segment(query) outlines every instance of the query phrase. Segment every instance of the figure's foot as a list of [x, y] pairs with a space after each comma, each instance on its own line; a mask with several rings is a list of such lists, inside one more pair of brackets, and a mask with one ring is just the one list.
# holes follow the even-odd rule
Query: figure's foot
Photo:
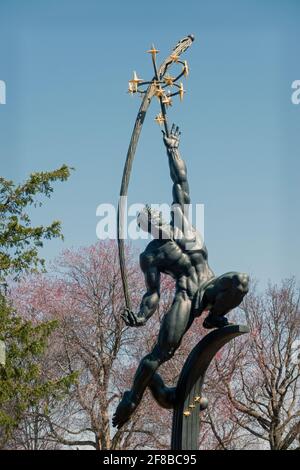
[[125, 391], [121, 400], [113, 416], [112, 422], [114, 427], [116, 427], [119, 429], [128, 421], [131, 415], [134, 411], [135, 410], [137, 405], [131, 400], [131, 392], [129, 391]]
[[207, 329], [220, 328], [230, 325], [230, 323], [226, 317], [224, 316], [212, 315], [214, 314], [209, 313], [209, 314], [206, 318], [203, 323], [203, 327]]

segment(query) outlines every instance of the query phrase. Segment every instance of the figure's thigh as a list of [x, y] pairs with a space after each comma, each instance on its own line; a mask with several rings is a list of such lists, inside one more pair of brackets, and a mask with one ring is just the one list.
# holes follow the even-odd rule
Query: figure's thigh
[[213, 314], [223, 315], [240, 304], [244, 296], [248, 291], [248, 277], [245, 273], [230, 272], [222, 275], [212, 280], [212, 282], [205, 288], [205, 299], [207, 304], [211, 307], [210, 310]]
[[164, 317], [161, 324], [157, 346], [165, 353], [174, 352], [180, 344], [189, 322], [191, 311], [191, 301], [185, 292], [177, 292], [171, 307]]
[[239, 280], [239, 273], [235, 272], [229, 272], [214, 278], [210, 282], [205, 289], [205, 294], [206, 300], [210, 303], [214, 303], [216, 299], [219, 294], [229, 290], [236, 284], [238, 284]]

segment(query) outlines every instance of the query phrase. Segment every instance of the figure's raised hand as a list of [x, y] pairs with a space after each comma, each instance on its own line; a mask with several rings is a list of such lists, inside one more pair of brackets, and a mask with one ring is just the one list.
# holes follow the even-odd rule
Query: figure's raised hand
[[164, 138], [164, 142], [167, 148], [177, 149], [179, 145], [179, 141], [181, 133], [178, 126], [175, 126], [174, 122], [173, 124], [168, 138], [167, 135], [166, 137], [165, 131], [162, 130]]
[[145, 320], [143, 317], [139, 317], [137, 314], [126, 308], [125, 308], [123, 314], [122, 312], [121, 316], [127, 326], [136, 327], [137, 327], [141, 326], [145, 324]]

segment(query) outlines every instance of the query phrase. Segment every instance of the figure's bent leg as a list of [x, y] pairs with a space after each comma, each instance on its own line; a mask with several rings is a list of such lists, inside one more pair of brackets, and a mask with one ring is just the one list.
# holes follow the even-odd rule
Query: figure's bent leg
[[128, 419], [141, 400], [144, 392], [146, 388], [149, 384], [154, 374], [160, 365], [168, 360], [172, 357], [179, 346], [188, 324], [191, 310], [191, 301], [185, 291], [178, 291], [175, 296], [173, 303], [170, 309], [165, 315], [161, 324], [158, 340], [151, 353], [145, 356], [141, 361], [134, 377], [132, 389], [125, 393], [117, 409], [113, 419], [113, 425], [121, 427]]
[[231, 272], [223, 275], [215, 279], [209, 284], [205, 290], [204, 299], [205, 303], [210, 307], [210, 312], [203, 324], [206, 328], [221, 327], [228, 324], [228, 320], [224, 316], [231, 310], [239, 305], [248, 291], [249, 278], [247, 274], [243, 273]]
[[164, 382], [161, 376], [156, 372], [152, 377], [149, 383], [149, 387], [154, 398], [161, 407], [169, 409], [174, 407], [175, 403], [176, 395], [176, 387], [167, 387]]
[[135, 375], [132, 389], [132, 393], [134, 400], [140, 401], [144, 391], [153, 375], [160, 365], [168, 360], [172, 357], [179, 346], [186, 329], [189, 320], [191, 308], [191, 301], [188, 297], [185, 291], [178, 291], [176, 295], [170, 310], [166, 313], [162, 321], [157, 343], [151, 353], [143, 358], [139, 366]]

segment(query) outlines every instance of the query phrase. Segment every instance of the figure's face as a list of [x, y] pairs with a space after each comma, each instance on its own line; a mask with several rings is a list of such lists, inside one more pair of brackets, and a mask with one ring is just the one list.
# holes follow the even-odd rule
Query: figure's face
[[144, 207], [139, 213], [137, 216], [137, 223], [140, 228], [146, 232], [150, 233], [155, 236], [155, 233], [159, 231], [159, 230], [162, 225], [162, 214], [158, 211], [154, 209], [151, 209], [147, 207]]

